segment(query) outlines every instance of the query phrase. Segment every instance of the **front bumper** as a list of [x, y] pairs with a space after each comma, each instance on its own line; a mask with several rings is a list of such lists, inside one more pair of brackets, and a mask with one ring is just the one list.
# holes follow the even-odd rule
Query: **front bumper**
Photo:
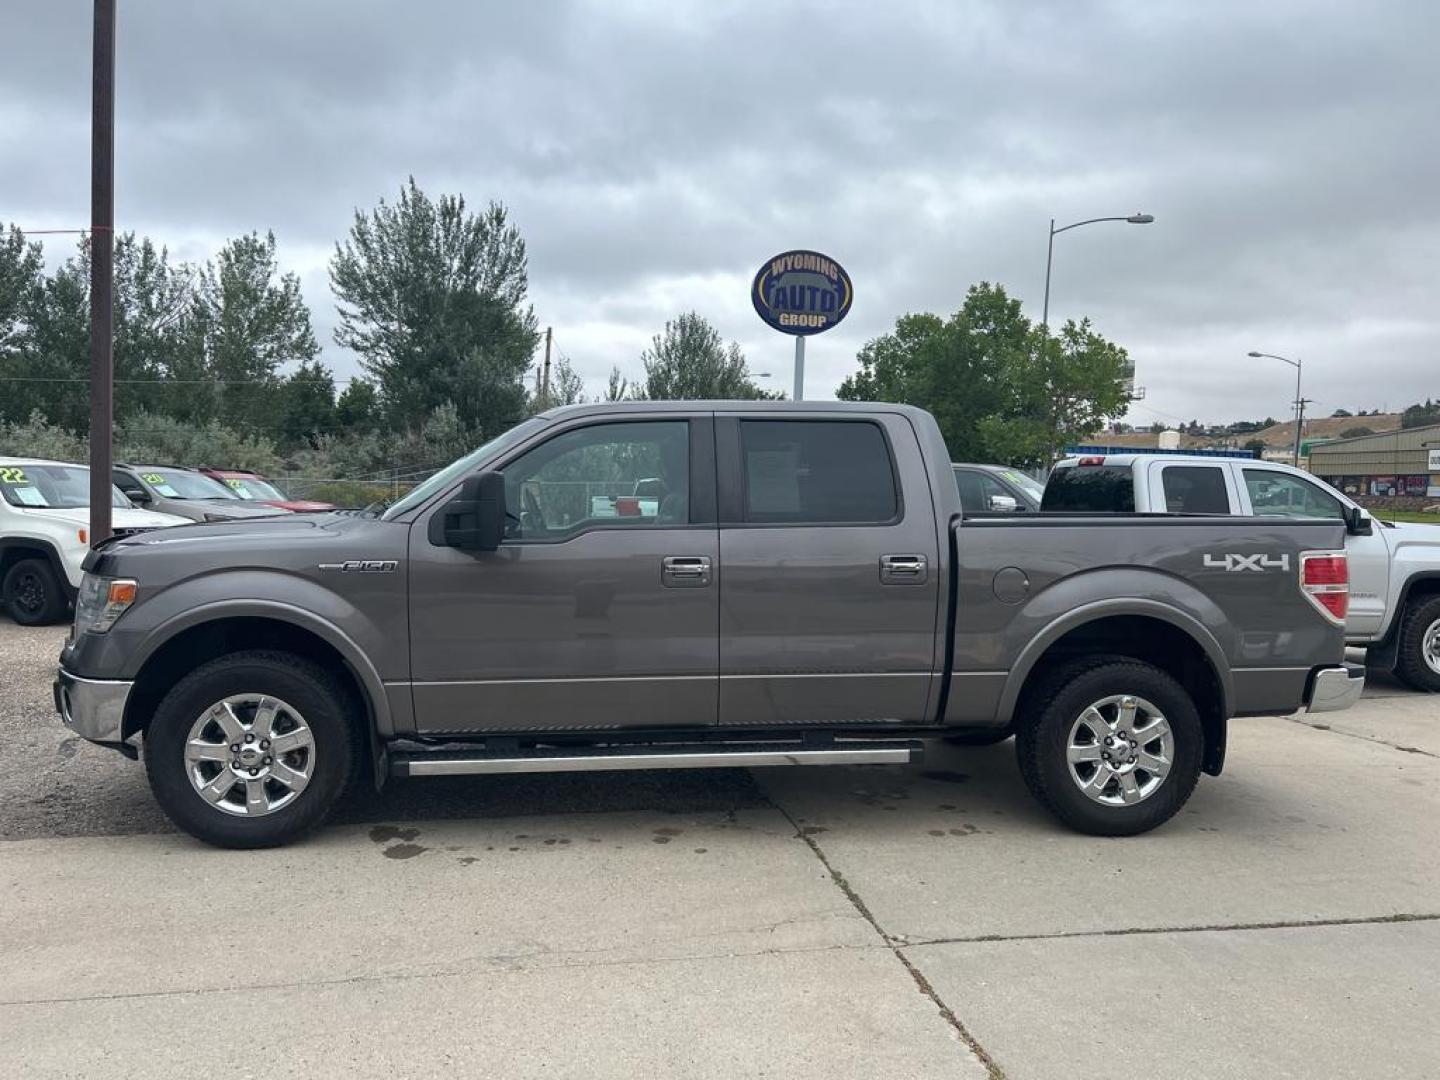
[[1352, 707], [1360, 698], [1365, 684], [1365, 669], [1363, 665], [1347, 663], [1341, 666], [1323, 668], [1316, 673], [1312, 681], [1306, 704], [1308, 714], [1343, 710]]
[[123, 726], [125, 708], [133, 683], [129, 681], [87, 679], [74, 675], [61, 667], [53, 686], [54, 705], [66, 726], [87, 740], [112, 747], [124, 747]]

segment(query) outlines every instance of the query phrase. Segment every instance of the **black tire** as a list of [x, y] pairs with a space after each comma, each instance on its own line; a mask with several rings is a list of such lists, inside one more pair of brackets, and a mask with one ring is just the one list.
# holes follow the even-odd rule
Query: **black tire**
[[[163, 698], [144, 733], [144, 760], [151, 788], [162, 809], [176, 826], [205, 842], [225, 848], [263, 848], [287, 844], [319, 826], [354, 778], [360, 757], [357, 746], [360, 729], [355, 701], [336, 676], [318, 665], [286, 652], [249, 651], [231, 654], [205, 664], [178, 682]], [[308, 782], [291, 803], [259, 816], [237, 816], [216, 808], [202, 797], [191, 782], [184, 754], [192, 726], [203, 713], [228, 696], [262, 694], [279, 698], [301, 714], [312, 735], [314, 746]]]
[[1425, 643], [1431, 632], [1440, 634], [1440, 594], [1410, 601], [1402, 614], [1397, 634], [1397, 650], [1396, 675], [1414, 689], [1427, 692], [1440, 692], [1440, 672], [1433, 669], [1427, 662], [1425, 656]]
[[1001, 728], [991, 729], [976, 729], [955, 732], [942, 736], [942, 740], [951, 745], [976, 747], [994, 745], [1005, 741], [1015, 734], [1013, 725]]
[[64, 621], [68, 613], [68, 598], [49, 562], [41, 558], [27, 558], [16, 562], [6, 573], [0, 589], [6, 607], [15, 623], [27, 626], [45, 625]]
[[[1025, 699], [1034, 714], [1022, 717], [1017, 730], [1017, 757], [1024, 781], [1034, 796], [1065, 824], [1082, 833], [1109, 836], [1135, 835], [1155, 828], [1174, 816], [1190, 797], [1201, 773], [1203, 729], [1194, 701], [1176, 680], [1150, 664], [1124, 658], [1101, 657], [1078, 661], [1061, 668]], [[1115, 695], [1133, 695], [1154, 704], [1168, 722], [1173, 740], [1170, 770], [1153, 792], [1131, 805], [1106, 805], [1087, 796], [1071, 774], [1066, 751], [1072, 728], [1089, 706]]]

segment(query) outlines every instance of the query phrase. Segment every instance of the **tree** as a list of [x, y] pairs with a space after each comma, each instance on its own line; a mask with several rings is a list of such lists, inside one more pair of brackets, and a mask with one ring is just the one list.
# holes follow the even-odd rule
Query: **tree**
[[553, 407], [580, 403], [584, 401], [584, 380], [574, 369], [568, 358], [560, 356], [552, 366], [548, 391], [542, 386], [537, 385], [536, 392], [531, 395], [530, 408], [532, 412], [540, 412]]
[[[194, 375], [216, 381], [213, 410], [226, 423], [244, 429], [274, 431], [286, 439], [295, 395], [282, 389], [281, 368], [298, 362], [301, 394], [323, 369], [311, 366], [319, 352], [308, 310], [301, 295], [298, 275], [279, 273], [274, 233], [261, 237], [254, 233], [230, 241], [198, 273], [191, 324], [202, 352], [197, 367], [174, 375]], [[168, 412], [180, 414], [172, 402], [165, 402]], [[328, 401], [333, 409], [333, 380]]]
[[1265, 441], [1255, 438], [1244, 443], [1242, 448], [1255, 454], [1257, 457], [1262, 456], [1266, 448]]
[[1340, 438], [1351, 438], [1365, 436], [1374, 434], [1373, 429], [1362, 425], [1349, 428], [1345, 430], [1340, 434]]
[[616, 402], [636, 398], [638, 389], [630, 384], [622, 375], [618, 366], [612, 366], [603, 400], [607, 402]]
[[1331, 415], [1332, 418], [1348, 418], [1354, 415], [1349, 411], [1342, 408], [1333, 411]]
[[277, 427], [282, 446], [292, 447], [306, 443], [313, 444], [317, 438], [333, 432], [338, 424], [332, 372], [318, 361], [306, 360], [295, 373], [284, 380], [279, 389], [280, 421]]
[[1408, 429], [1440, 423], [1440, 402], [1434, 402], [1427, 397], [1426, 401], [1422, 404], [1417, 403], [1406, 408], [1403, 412], [1401, 418], [1401, 429]]
[[433, 202], [410, 177], [395, 206], [382, 199], [372, 212], [357, 211], [347, 239], [337, 246], [330, 267], [331, 284], [339, 302], [340, 322], [334, 340], [359, 353], [364, 370], [374, 379], [383, 410], [393, 425], [415, 430], [444, 402], [454, 403], [460, 423], [487, 436], [496, 434], [523, 413], [525, 393], [521, 382], [537, 343], [536, 319], [525, 301], [528, 288], [526, 245], [501, 204], [492, 202], [482, 214], [468, 213], [463, 195], [443, 195]]
[[378, 405], [374, 384], [364, 379], [352, 379], [336, 401], [336, 426], [343, 431], [363, 434], [374, 430], [378, 417]]
[[692, 311], [666, 322], [663, 333], [653, 336], [651, 348], [642, 352], [641, 358], [646, 374], [644, 396], [652, 400], [753, 400], [773, 397], [751, 382], [747, 364], [738, 344], [733, 342], [727, 347], [718, 331], [703, 317]]
[[894, 332], [867, 344], [859, 353], [860, 370], [843, 382], [837, 394], [841, 399], [907, 402], [926, 408], [936, 416], [954, 460], [998, 461], [1027, 466], [1048, 466], [1060, 449], [1097, 431], [1107, 420], [1122, 415], [1129, 402], [1125, 351], [1091, 331], [1089, 321], [1066, 323], [1057, 336], [1031, 324], [1002, 287], [983, 282], [969, 289], [963, 308], [948, 320], [932, 314], [911, 314], [898, 319]]

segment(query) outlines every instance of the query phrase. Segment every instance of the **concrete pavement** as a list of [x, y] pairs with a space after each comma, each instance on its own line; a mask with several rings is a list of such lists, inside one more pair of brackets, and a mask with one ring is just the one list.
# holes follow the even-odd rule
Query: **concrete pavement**
[[1330, 717], [1236, 721], [1225, 777], [1205, 780], [1176, 821], [1143, 838], [1093, 839], [1062, 831], [1024, 793], [1008, 746], [962, 751], [938, 745], [920, 767], [511, 778], [404, 783], [298, 847], [250, 854], [212, 851], [172, 832], [150, 805], [142, 769], [105, 750], [74, 746], [40, 701], [61, 635], [0, 624], [7, 695], [0, 702], [0, 808], [0, 841], [0, 1074], [22, 1076], [231, 1076], [798, 1077], [1418, 1077], [1440, 1073], [1440, 854], [1435, 842], [1440, 796], [1440, 700], [1377, 684], [1357, 709]]

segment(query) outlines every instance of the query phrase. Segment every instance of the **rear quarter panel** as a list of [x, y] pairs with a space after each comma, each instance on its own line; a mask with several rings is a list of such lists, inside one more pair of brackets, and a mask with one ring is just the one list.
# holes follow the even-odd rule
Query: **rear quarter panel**
[[[1148, 615], [1181, 627], [1203, 647], [1222, 682], [1231, 713], [1290, 711], [1299, 706], [1310, 671], [1317, 665], [1337, 663], [1343, 658], [1343, 630], [1322, 616], [1299, 589], [1299, 556], [1302, 551], [1343, 550], [1343, 526], [1326, 522], [1283, 523], [1232, 518], [1036, 518], [966, 520], [953, 529], [958, 557], [952, 693], [947, 723], [1006, 722], [1020, 686], [1048, 647], [1070, 630], [1109, 615]], [[1267, 556], [1264, 569], [1229, 569], [1205, 563], [1207, 553], [1223, 561], [1226, 554]]]

